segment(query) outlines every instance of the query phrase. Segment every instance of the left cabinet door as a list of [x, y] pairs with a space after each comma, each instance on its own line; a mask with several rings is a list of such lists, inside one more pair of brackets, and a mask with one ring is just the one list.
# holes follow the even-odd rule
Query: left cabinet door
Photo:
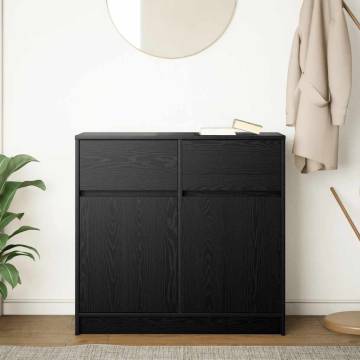
[[152, 313], [175, 312], [177, 307], [177, 197], [143, 197], [139, 196], [125, 197], [118, 196], [112, 197], [85, 196], [80, 198], [80, 254], [79, 265], [80, 277], [79, 281], [80, 289], [80, 312], [87, 313], [115, 312], [136, 313]]

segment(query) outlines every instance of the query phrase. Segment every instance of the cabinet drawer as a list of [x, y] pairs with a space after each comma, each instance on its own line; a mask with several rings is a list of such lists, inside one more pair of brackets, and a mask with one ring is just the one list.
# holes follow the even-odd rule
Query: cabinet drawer
[[177, 141], [127, 140], [80, 140], [80, 190], [126, 190], [130, 191], [135, 190], [177, 190]]
[[197, 141], [183, 141], [182, 153], [183, 181], [183, 190], [192, 191], [281, 191], [282, 164], [282, 160], [281, 152], [282, 142], [278, 140], [271, 140], [267, 141], [261, 140], [228, 140], [224, 141], [214, 140], [201, 140]]

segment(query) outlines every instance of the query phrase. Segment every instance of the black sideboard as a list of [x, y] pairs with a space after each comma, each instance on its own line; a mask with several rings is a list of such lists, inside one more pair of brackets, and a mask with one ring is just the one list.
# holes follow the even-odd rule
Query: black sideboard
[[285, 333], [285, 167], [284, 163], [285, 136], [275, 133], [264, 133], [259, 136], [245, 133], [235, 136], [200, 136], [194, 133], [84, 133], [76, 136], [76, 334], [85, 333]]

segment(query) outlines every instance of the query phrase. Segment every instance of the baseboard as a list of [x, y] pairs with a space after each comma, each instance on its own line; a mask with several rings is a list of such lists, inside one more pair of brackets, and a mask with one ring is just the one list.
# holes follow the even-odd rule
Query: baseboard
[[286, 305], [286, 315], [325, 315], [337, 312], [346, 311], [360, 311], [360, 300], [287, 300]]
[[[5, 301], [4, 306], [4, 315], [74, 315], [75, 311], [74, 299], [10, 299]], [[288, 300], [286, 304], [286, 311], [287, 315], [325, 315], [331, 313], [342, 311], [347, 311], [360, 310], [360, 300], [309, 300], [296, 299], [292, 300]]]
[[3, 307], [3, 311], [4, 315], [74, 315], [75, 311], [75, 306], [74, 299], [9, 299], [4, 302]]

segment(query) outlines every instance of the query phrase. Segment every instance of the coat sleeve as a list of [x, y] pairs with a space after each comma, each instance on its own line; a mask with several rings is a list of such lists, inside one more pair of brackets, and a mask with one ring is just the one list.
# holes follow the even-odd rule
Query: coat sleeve
[[331, 99], [331, 110], [332, 124], [336, 126], [341, 126], [345, 121], [346, 114], [351, 92], [352, 63], [351, 48], [349, 36], [344, 12], [342, 6], [342, 1], [338, 0], [335, 4], [333, 11], [329, 34], [328, 45], [328, 68], [329, 84]]
[[299, 95], [298, 86], [300, 79], [301, 75], [301, 71], [299, 58], [300, 54], [300, 45], [301, 41], [298, 29], [295, 34], [292, 47], [288, 72], [287, 88], [286, 111], [286, 126], [295, 126], [298, 108], [299, 100]]

